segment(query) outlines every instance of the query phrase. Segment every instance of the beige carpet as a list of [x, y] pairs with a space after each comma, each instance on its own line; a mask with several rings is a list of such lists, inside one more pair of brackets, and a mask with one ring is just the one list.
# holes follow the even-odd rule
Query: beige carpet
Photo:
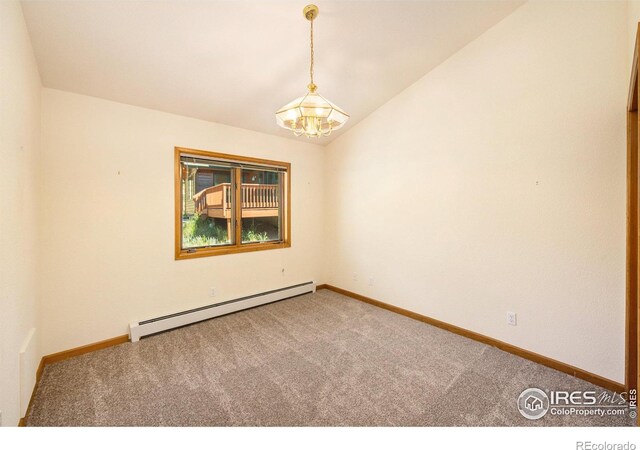
[[586, 382], [479, 343], [402, 316], [324, 290], [312, 294], [233, 314], [144, 339], [137, 344], [125, 344], [46, 366], [28, 421], [29, 426], [286, 426], [485, 426], [632, 425], [628, 417], [605, 417], [547, 416], [534, 422], [522, 417], [516, 408], [516, 401], [523, 388], [536, 387], [543, 389], [602, 389]]

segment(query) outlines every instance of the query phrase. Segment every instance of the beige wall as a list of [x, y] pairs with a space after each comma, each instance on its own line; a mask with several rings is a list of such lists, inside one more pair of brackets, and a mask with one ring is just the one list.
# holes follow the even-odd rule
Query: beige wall
[[[40, 79], [19, 2], [3, 0], [0, 4], [0, 230], [0, 407], [2, 413], [2, 424], [6, 426], [16, 426], [26, 406], [20, 392], [31, 392], [39, 357], [37, 334], [29, 341], [28, 337], [31, 331], [37, 328], [36, 282], [37, 248], [36, 182], [38, 175], [38, 160], [40, 136]], [[21, 374], [20, 350], [24, 346], [27, 357], [22, 363], [24, 367]]]
[[[623, 2], [529, 2], [495, 26], [328, 146], [326, 167], [327, 282], [531, 350], [620, 382], [624, 380], [625, 228], [625, 105], [627, 81], [627, 5]], [[505, 323], [508, 310], [519, 314], [516, 328]]]
[[[43, 351], [47, 354], [127, 333], [131, 322], [311, 280], [319, 281], [322, 259], [323, 149], [315, 145], [221, 125], [50, 89], [43, 89], [43, 168], [40, 217], [42, 236], [42, 283]], [[173, 157], [174, 145], [292, 162], [292, 248], [285, 249], [174, 261], [174, 216]], [[216, 297], [209, 298], [210, 287], [216, 287]]]

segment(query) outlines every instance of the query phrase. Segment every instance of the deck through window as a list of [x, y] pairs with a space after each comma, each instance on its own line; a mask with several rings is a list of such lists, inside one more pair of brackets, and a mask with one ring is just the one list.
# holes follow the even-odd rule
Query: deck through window
[[289, 163], [236, 156], [188, 149], [176, 148], [176, 203], [176, 252], [177, 259], [201, 256], [285, 247], [290, 245], [289, 230], [289, 183], [290, 167]]

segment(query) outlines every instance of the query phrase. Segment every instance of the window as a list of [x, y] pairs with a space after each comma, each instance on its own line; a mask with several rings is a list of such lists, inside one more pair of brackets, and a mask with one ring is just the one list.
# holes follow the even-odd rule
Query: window
[[290, 163], [273, 161], [175, 147], [175, 217], [176, 221], [175, 248], [176, 259], [180, 259], [288, 247], [290, 246]]

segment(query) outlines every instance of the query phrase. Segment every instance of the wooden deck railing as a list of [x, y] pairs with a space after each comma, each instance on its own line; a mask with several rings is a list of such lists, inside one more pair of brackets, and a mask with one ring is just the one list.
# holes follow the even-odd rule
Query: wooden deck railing
[[230, 208], [231, 202], [231, 183], [223, 183], [208, 188], [196, 193], [193, 197], [196, 213], [200, 214], [208, 211], [208, 208], [213, 208], [225, 210]]
[[[266, 184], [241, 184], [242, 209], [277, 209], [279, 206], [279, 186]], [[227, 210], [231, 208], [231, 183], [223, 183], [208, 188], [196, 193], [193, 197], [196, 213], [200, 214], [207, 213], [209, 208]]]
[[242, 194], [242, 208], [246, 209], [257, 208], [278, 208], [279, 202], [279, 185], [257, 184], [241, 184]]

